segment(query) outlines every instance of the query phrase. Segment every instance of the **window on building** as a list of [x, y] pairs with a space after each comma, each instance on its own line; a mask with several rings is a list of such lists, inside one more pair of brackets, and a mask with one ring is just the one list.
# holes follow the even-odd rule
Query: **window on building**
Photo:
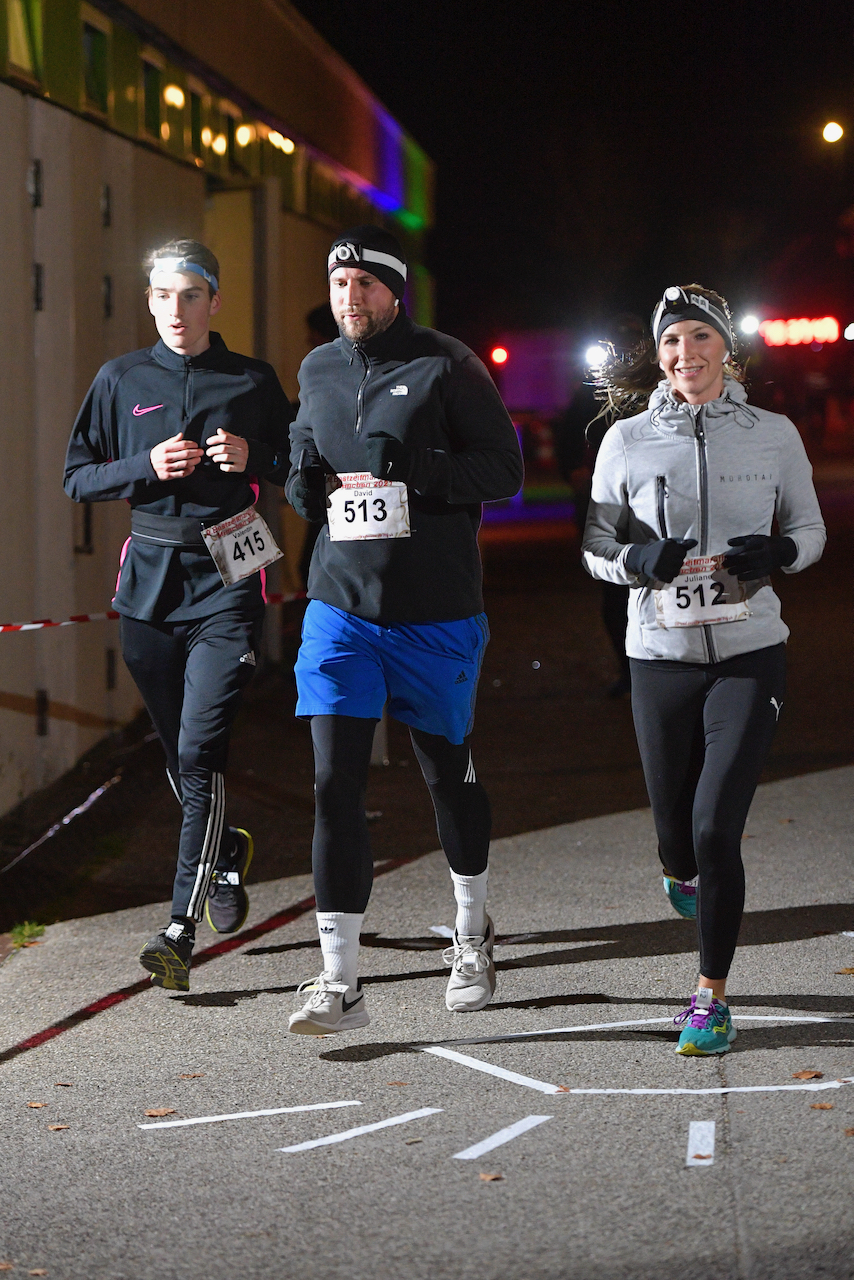
[[191, 152], [195, 157], [202, 157], [202, 100], [199, 94], [191, 92], [190, 97]]
[[158, 67], [147, 61], [143, 61], [144, 126], [146, 133], [159, 140], [161, 136], [161, 73]]
[[41, 0], [7, 0], [6, 8], [7, 12], [8, 58], [14, 67], [27, 73], [34, 78], [40, 78], [42, 59], [42, 25]]
[[85, 22], [83, 28], [83, 64], [85, 93], [88, 104], [95, 107], [100, 111], [106, 113], [108, 105], [108, 37], [104, 31]]

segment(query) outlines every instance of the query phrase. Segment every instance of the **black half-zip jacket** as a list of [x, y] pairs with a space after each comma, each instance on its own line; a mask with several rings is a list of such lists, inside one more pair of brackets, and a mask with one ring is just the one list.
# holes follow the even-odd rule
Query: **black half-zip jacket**
[[[252, 479], [259, 476], [282, 486], [286, 480], [288, 428], [295, 414], [270, 364], [229, 351], [218, 333], [210, 333], [210, 348], [196, 357], [183, 357], [159, 340], [153, 347], [133, 352], [106, 363], [99, 371], [76, 418], [67, 452], [63, 488], [76, 502], [126, 499], [134, 510], [157, 515], [193, 518], [205, 526], [237, 513], [254, 503]], [[131, 538], [122, 561], [114, 604], [116, 611], [139, 620], [180, 622], [235, 608], [262, 609], [262, 584], [258, 573], [226, 588], [206, 547], [191, 550], [161, 547]], [[204, 447], [219, 428], [249, 440], [249, 461], [243, 473], [227, 473], [206, 456], [189, 477], [164, 482], [157, 479], [149, 455], [152, 447], [180, 432]]]
[[393, 624], [450, 621], [472, 616], [482, 611], [482, 572], [477, 540], [483, 502], [513, 497], [523, 482], [523, 466], [515, 429], [486, 368], [470, 349], [454, 338], [415, 324], [402, 310], [389, 329], [360, 345], [342, 337], [309, 353], [300, 368], [300, 409], [291, 430], [291, 470], [288, 487], [297, 477], [303, 450], [330, 473], [369, 471], [364, 439], [375, 432], [394, 436], [411, 448], [413, 461], [408, 480], [411, 538], [332, 542], [325, 524], [316, 544], [309, 573], [308, 596], [372, 621]]

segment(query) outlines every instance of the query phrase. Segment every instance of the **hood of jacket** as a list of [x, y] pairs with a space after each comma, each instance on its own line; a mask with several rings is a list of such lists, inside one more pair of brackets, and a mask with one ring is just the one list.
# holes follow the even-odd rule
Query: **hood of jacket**
[[694, 435], [697, 416], [702, 409], [705, 430], [710, 431], [735, 424], [747, 430], [753, 429], [758, 420], [756, 411], [747, 404], [747, 393], [743, 385], [729, 375], [725, 375], [723, 392], [718, 398], [703, 405], [691, 405], [675, 396], [671, 384], [666, 378], [661, 380], [650, 397], [648, 408], [650, 426], [665, 435]]

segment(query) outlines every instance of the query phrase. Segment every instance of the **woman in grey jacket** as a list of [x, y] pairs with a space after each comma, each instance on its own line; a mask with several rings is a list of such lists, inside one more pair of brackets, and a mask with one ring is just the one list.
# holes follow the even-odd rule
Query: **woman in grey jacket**
[[825, 544], [825, 531], [804, 446], [792, 421], [748, 404], [736, 364], [729, 307], [717, 293], [691, 285], [667, 288], [652, 317], [652, 338], [627, 362], [610, 364], [602, 381], [614, 405], [648, 403], [641, 413], [621, 420], [607, 432], [597, 459], [583, 546], [584, 565], [594, 577], [632, 587], [626, 646], [631, 665], [633, 715], [664, 868], [665, 890], [678, 913], [698, 919], [701, 976], [690, 1006], [674, 1021], [682, 1027], [677, 1053], [726, 1053], [736, 1034], [725, 998], [725, 983], [735, 950], [745, 899], [740, 837], [772, 739], [784, 697], [786, 628], [769, 575], [777, 571], [797, 572], [818, 560]]

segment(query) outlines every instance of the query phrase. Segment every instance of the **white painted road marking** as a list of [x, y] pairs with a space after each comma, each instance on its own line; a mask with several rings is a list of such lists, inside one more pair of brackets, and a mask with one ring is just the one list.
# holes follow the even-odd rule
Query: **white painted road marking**
[[338, 1101], [336, 1102], [312, 1104], [217, 1115], [144, 1124], [138, 1124], [139, 1129], [160, 1129], [258, 1117], [355, 1106], [363, 1105], [358, 1101]]
[[[508, 1042], [538, 1037], [581, 1032], [626, 1028], [638, 1026], [669, 1024], [674, 1020], [670, 1017], [653, 1018], [594, 1024], [587, 1024], [486, 1037], [477, 1037], [441, 1042], [446, 1045], [471, 1045]], [[754, 1020], [787, 1023], [822, 1023], [854, 1021], [851, 1017], [792, 1016], [788, 1015], [754, 1015], [733, 1013], [734, 1020], [740, 1023], [750, 1020]]]
[[689, 1132], [686, 1159], [686, 1167], [704, 1167], [711, 1166], [714, 1162], [715, 1132], [715, 1121], [691, 1121], [689, 1125]]
[[804, 1084], [737, 1086], [714, 1087], [693, 1089], [681, 1088], [658, 1089], [652, 1088], [572, 1088], [565, 1091], [571, 1094], [578, 1095], [602, 1095], [606, 1094], [637, 1095], [719, 1095], [733, 1093], [791, 1091], [818, 1091], [838, 1088], [846, 1084], [854, 1084], [854, 1076], [826, 1082], [816, 1082]]
[[453, 929], [445, 925], [429, 926], [429, 932], [439, 937], [453, 940], [454, 933]]
[[283, 1152], [291, 1153], [303, 1151], [325, 1145], [334, 1144], [391, 1126], [403, 1124], [416, 1119], [441, 1112], [442, 1108], [423, 1108], [371, 1124], [357, 1127], [320, 1138], [278, 1149]]
[[516, 1084], [522, 1085], [550, 1095], [565, 1092], [562, 1088], [556, 1085], [531, 1078], [462, 1054], [439, 1045], [422, 1048], [421, 1051], [451, 1060], [473, 1069], [481, 1071]]
[[530, 1115], [525, 1118], [498, 1131], [489, 1137], [455, 1154], [452, 1158], [460, 1160], [472, 1160], [477, 1159], [488, 1152], [512, 1140], [523, 1133], [554, 1117], [543, 1115]]

